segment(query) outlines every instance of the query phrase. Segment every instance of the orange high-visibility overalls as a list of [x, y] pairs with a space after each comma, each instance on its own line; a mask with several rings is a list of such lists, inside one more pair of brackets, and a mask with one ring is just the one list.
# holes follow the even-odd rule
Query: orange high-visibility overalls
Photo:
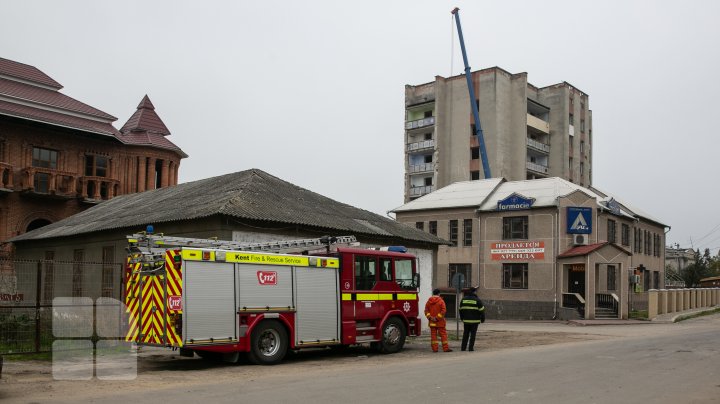
[[447, 352], [450, 351], [446, 329], [446, 322], [445, 318], [446, 310], [446, 306], [442, 298], [437, 295], [433, 295], [427, 302], [425, 306], [425, 314], [428, 319], [431, 332], [431, 347], [434, 353], [438, 351], [438, 332], [442, 342], [443, 351]]

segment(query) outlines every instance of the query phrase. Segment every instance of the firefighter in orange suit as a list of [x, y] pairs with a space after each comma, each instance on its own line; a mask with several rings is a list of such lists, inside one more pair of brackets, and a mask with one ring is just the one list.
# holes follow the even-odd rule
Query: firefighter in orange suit
[[446, 327], [446, 321], [445, 317], [446, 313], [446, 306], [443, 300], [440, 296], [440, 289], [433, 289], [433, 296], [429, 298], [425, 306], [425, 315], [429, 321], [429, 325], [431, 332], [431, 345], [433, 352], [438, 352], [438, 347], [439, 343], [437, 338], [439, 332], [444, 352], [450, 352], [453, 350], [449, 348]]

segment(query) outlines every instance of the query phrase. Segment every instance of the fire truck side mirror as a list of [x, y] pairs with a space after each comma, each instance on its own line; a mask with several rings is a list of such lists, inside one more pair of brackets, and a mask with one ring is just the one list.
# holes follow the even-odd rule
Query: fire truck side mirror
[[416, 273], [413, 276], [413, 287], [415, 288], [419, 288], [420, 286], [420, 274]]

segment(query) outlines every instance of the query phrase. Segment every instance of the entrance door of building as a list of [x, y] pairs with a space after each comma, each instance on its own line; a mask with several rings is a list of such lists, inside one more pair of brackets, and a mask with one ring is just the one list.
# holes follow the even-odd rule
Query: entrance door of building
[[575, 266], [571, 267], [569, 274], [568, 281], [568, 292], [580, 294], [585, 299], [585, 275], [584, 264], [581, 269]]

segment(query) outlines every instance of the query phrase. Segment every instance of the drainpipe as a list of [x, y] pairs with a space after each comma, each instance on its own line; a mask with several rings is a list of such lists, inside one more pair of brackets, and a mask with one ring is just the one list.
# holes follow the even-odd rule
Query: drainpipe
[[558, 209], [554, 218], [556, 222], [556, 226], [554, 226], [554, 232], [557, 231], [553, 238], [554, 242], [553, 269], [553, 280], [554, 296], [553, 315], [552, 320], [556, 320], [558, 317], [558, 301], [557, 272], [558, 270], [557, 257], [559, 253], [559, 246], [560, 222], [559, 218], [560, 214], [560, 208], [558, 204]]

